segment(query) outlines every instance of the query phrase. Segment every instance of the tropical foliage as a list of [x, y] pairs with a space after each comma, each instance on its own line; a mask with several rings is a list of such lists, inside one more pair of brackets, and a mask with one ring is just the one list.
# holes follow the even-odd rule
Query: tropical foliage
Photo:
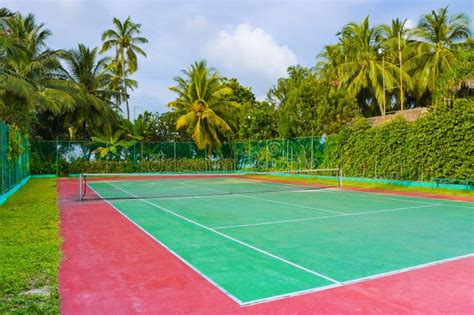
[[81, 43], [76, 48], [54, 50], [47, 47], [46, 42], [53, 34], [31, 14], [25, 15], [4, 9], [0, 9], [0, 119], [17, 128], [32, 139], [93, 140], [98, 143], [129, 141], [194, 141], [198, 148], [206, 150], [208, 157], [214, 157], [225, 142], [335, 134], [362, 116], [371, 117], [415, 107], [451, 108], [456, 99], [473, 97], [473, 42], [469, 17], [463, 14], [451, 14], [446, 7], [421, 16], [415, 27], [408, 28], [406, 20], [395, 18], [389, 24], [372, 25], [368, 16], [359, 23], [353, 22], [346, 24], [337, 35], [338, 43], [326, 46], [318, 55], [314, 67], [292, 66], [288, 68], [287, 76], [279, 79], [262, 100], [257, 99], [251, 88], [242, 85], [237, 79], [221, 77], [216, 69], [207, 66], [206, 61], [197, 61], [175, 78], [175, 86], [170, 88], [177, 97], [168, 104], [170, 111], [162, 114], [146, 112], [130, 119], [129, 96], [139, 86], [133, 76], [138, 69], [139, 58], [147, 56], [143, 48], [148, 41], [141, 33], [141, 24], [135, 22], [129, 17], [123, 20], [113, 18], [113, 27], [103, 32], [101, 47], [90, 47]]
[[94, 151], [98, 153], [102, 159], [103, 158], [114, 156], [120, 156], [121, 152], [119, 150], [123, 148], [126, 149], [131, 146], [136, 142], [130, 141], [122, 140], [123, 132], [121, 129], [113, 133], [108, 133], [104, 134], [97, 131], [95, 136], [91, 138], [95, 143], [101, 145]]
[[369, 17], [365, 18], [361, 24], [355, 23], [348, 23], [339, 34], [339, 44], [327, 46], [320, 56], [321, 60], [318, 64], [320, 75], [327, 78], [341, 89], [345, 89], [356, 97], [360, 112], [366, 116], [382, 115], [386, 110], [390, 111], [423, 106], [431, 104], [437, 81], [443, 74], [451, 69], [463, 52], [473, 48], [468, 44], [471, 36], [469, 19], [463, 14], [450, 16], [446, 7], [422, 16], [417, 26], [411, 30], [406, 27], [406, 21], [395, 19], [388, 25], [380, 25], [370, 26]]
[[20, 14], [4, 14], [0, 23], [0, 31], [2, 46], [0, 46], [0, 118], [10, 124], [21, 126], [27, 131], [35, 112], [46, 110], [56, 113], [71, 109], [75, 106], [75, 101], [64, 82], [55, 78], [55, 73], [60, 67], [59, 59], [64, 52], [57, 50], [51, 50], [46, 47], [45, 41], [51, 34], [43, 25], [37, 23], [33, 15], [24, 16]]
[[185, 129], [190, 133], [198, 148], [203, 149], [207, 149], [210, 157], [212, 154], [212, 149], [215, 145], [218, 149], [222, 139], [220, 134], [230, 133], [232, 130], [229, 124], [222, 118], [222, 114], [231, 107], [238, 107], [239, 105], [225, 97], [233, 93], [229, 87], [224, 86], [220, 77], [216, 70], [212, 69], [208, 69], [204, 61], [199, 61], [194, 64], [188, 69], [182, 71], [184, 77], [176, 77], [175, 80], [177, 85], [169, 89], [178, 95], [175, 101], [170, 102], [168, 106], [182, 114], [178, 119], [176, 123], [176, 129]]
[[314, 72], [302, 67], [298, 66], [288, 68], [288, 78], [283, 78], [278, 81], [278, 85], [271, 89], [268, 95], [269, 101], [275, 105], [276, 109], [277, 125], [278, 132], [281, 137], [286, 138], [334, 133], [347, 122], [357, 116], [357, 108], [355, 100], [347, 91], [333, 87], [330, 84], [325, 78], [318, 78]]
[[132, 87], [136, 87], [126, 82], [128, 77], [136, 71], [138, 66], [137, 60], [138, 60], [137, 54], [139, 54], [146, 57], [146, 53], [138, 45], [149, 42], [145, 37], [137, 36], [141, 33], [140, 29], [142, 25], [133, 22], [129, 16], [125, 21], [121, 22], [117, 17], [112, 20], [116, 29], [109, 29], [104, 32], [102, 36], [103, 43], [101, 53], [111, 50], [115, 50], [115, 62], [112, 66], [113, 72], [120, 75], [121, 85], [117, 82], [117, 86], [121, 86], [122, 97], [125, 101], [126, 107], [127, 119], [130, 119], [129, 99], [128, 90]]
[[398, 119], [377, 127], [370, 127], [365, 119], [358, 121], [354, 126], [344, 128], [340, 133], [328, 137], [325, 149], [323, 167], [330, 167], [341, 164], [347, 177], [368, 177], [389, 178], [407, 180], [430, 180], [437, 178], [472, 179], [474, 175], [474, 171], [472, 167], [472, 158], [474, 154], [472, 143], [474, 136], [474, 99], [457, 99], [451, 108], [440, 108], [414, 122]]
[[[120, 35], [129, 35], [129, 38], [114, 38], [113, 30], [106, 31], [104, 35], [106, 39], [102, 48], [106, 50], [116, 44], [119, 54], [114, 57], [99, 57], [99, 48], [90, 48], [80, 43], [76, 49], [64, 50], [51, 50], [46, 45], [46, 41], [52, 34], [42, 23], [38, 23], [32, 14], [26, 16], [3, 9], [0, 13], [0, 118], [11, 125], [21, 126], [23, 133], [31, 133], [34, 138], [45, 139], [70, 138], [90, 139], [94, 129], [100, 129], [104, 132], [111, 132], [116, 129], [122, 119], [119, 115], [120, 104], [126, 100], [127, 91], [136, 87], [138, 83], [128, 76], [137, 69], [136, 50], [140, 55], [145, 53], [134, 45], [136, 41], [145, 43], [147, 39], [131, 36], [139, 31], [139, 24], [133, 24], [129, 18], [122, 24], [115, 18], [114, 23], [131, 29]], [[124, 44], [128, 40], [132, 43]]]

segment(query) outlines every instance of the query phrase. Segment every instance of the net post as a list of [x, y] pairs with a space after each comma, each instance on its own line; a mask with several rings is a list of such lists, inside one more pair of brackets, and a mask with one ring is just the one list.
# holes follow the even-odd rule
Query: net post
[[342, 175], [343, 175], [342, 171], [342, 167], [340, 167], [339, 170], [339, 185], [341, 190], [343, 188], [342, 179]]
[[79, 201], [82, 201], [83, 199], [82, 185], [83, 179], [83, 175], [81, 172], [79, 175]]

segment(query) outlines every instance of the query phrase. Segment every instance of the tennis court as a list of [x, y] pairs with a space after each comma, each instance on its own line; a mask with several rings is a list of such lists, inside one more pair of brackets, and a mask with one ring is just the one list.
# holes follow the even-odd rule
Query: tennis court
[[161, 244], [190, 267], [217, 287], [240, 305], [247, 305], [325, 289], [474, 255], [474, 207], [469, 203], [414, 197], [389, 195], [343, 190], [337, 178], [332, 182], [326, 179], [316, 183], [309, 183], [306, 177], [282, 176], [241, 176], [234, 174], [162, 176], [157, 177], [109, 175], [91, 176], [81, 189], [85, 200], [101, 198], [105, 200], [140, 229]]

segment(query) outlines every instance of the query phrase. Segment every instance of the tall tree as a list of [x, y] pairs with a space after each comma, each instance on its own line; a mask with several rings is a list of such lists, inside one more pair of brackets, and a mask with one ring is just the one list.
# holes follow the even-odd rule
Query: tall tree
[[[229, 123], [232, 129], [232, 136], [238, 136], [241, 126], [242, 120], [248, 110], [253, 107], [256, 102], [256, 98], [251, 89], [251, 88], [241, 85], [239, 81], [235, 78], [223, 78], [222, 81], [223, 86], [231, 89], [232, 93], [227, 96], [226, 100], [242, 105], [238, 107], [230, 107], [224, 112], [222, 112], [222, 118]], [[233, 139], [225, 139], [231, 141], [235, 139]]]
[[407, 66], [414, 72], [414, 76], [418, 86], [422, 91], [425, 89], [431, 92], [435, 89], [437, 80], [443, 72], [451, 69], [456, 59], [456, 52], [464, 46], [464, 41], [471, 36], [470, 23], [469, 19], [465, 14], [449, 15], [447, 6], [446, 7], [422, 16], [419, 21], [417, 26], [413, 31], [416, 41], [416, 54], [409, 62]]
[[178, 111], [170, 111], [159, 115], [156, 127], [156, 137], [155, 141], [170, 142], [191, 142], [192, 139], [184, 128], [177, 130], [176, 127], [176, 123], [178, 119], [181, 115]]
[[246, 103], [242, 104], [241, 117], [238, 130], [238, 138], [241, 140], [259, 140], [272, 139], [278, 137], [278, 126], [277, 113], [275, 107], [272, 103], [264, 101], [256, 101], [252, 103]]
[[62, 120], [67, 126], [79, 132], [82, 137], [86, 139], [90, 137], [92, 129], [105, 128], [111, 128], [111, 125], [118, 120], [112, 109], [113, 104], [112, 99], [116, 92], [109, 89], [111, 77], [106, 73], [106, 68], [109, 58], [99, 58], [98, 52], [98, 48], [91, 49], [80, 43], [77, 49], [72, 49], [65, 53], [63, 59], [66, 67], [62, 67], [60, 72], [64, 78], [70, 82], [76, 90], [76, 105], [74, 109], [62, 114]]
[[133, 91], [138, 86], [138, 82], [130, 78], [130, 73], [127, 69], [125, 76], [125, 81], [123, 81], [123, 77], [121, 68], [116, 60], [112, 60], [106, 67], [107, 76], [109, 77], [109, 90], [114, 92], [113, 100], [114, 100], [113, 104], [114, 110], [118, 113], [122, 112], [120, 105], [123, 103], [127, 96], [127, 93], [124, 91]]
[[342, 43], [337, 44], [325, 46], [322, 52], [318, 56], [319, 59], [316, 65], [315, 69], [320, 78], [324, 78], [330, 81], [332, 85], [337, 87], [340, 83], [339, 78], [337, 71], [339, 66], [344, 63], [345, 59]]
[[324, 133], [328, 134], [336, 132], [348, 121], [354, 118], [357, 114], [357, 105], [355, 98], [351, 97], [347, 91], [333, 86], [327, 78], [320, 78], [309, 70], [305, 68], [299, 66], [288, 68], [288, 77], [279, 79], [277, 86], [273, 87], [268, 94], [268, 98], [276, 107], [276, 115], [279, 135], [284, 138], [288, 138], [304, 136], [319, 135]]
[[[401, 109], [405, 101], [405, 95], [412, 93], [414, 88], [416, 88], [412, 81], [411, 75], [407, 70], [403, 60], [408, 60], [413, 57], [413, 54], [410, 43], [412, 43], [409, 32], [410, 31], [406, 26], [406, 20], [397, 19], [392, 19], [391, 24], [384, 24], [380, 26], [381, 32], [379, 53], [381, 50], [383, 61], [383, 67], [388, 67], [389, 71], [397, 74], [398, 82], [395, 86], [385, 86], [386, 94], [388, 94], [388, 99], [392, 101], [387, 105], [393, 110], [398, 103], [399, 105], [398, 109]], [[411, 104], [414, 106], [417, 104]]]
[[0, 66], [1, 70], [0, 75], [0, 118], [9, 123], [16, 124], [24, 129], [28, 129], [34, 113], [39, 110], [49, 110], [57, 113], [75, 106], [75, 100], [68, 87], [62, 81], [57, 79], [56, 72], [60, 67], [59, 58], [64, 52], [60, 50], [51, 50], [46, 47], [45, 41], [52, 33], [41, 24], [36, 23], [35, 18], [32, 14], [25, 16], [18, 13], [2, 18], [0, 25], [3, 41], [9, 44], [0, 46]]
[[103, 45], [102, 46], [101, 53], [112, 49], [115, 50], [115, 56], [117, 71], [121, 72], [124, 97], [126, 106], [127, 118], [130, 121], [129, 97], [128, 93], [127, 76], [133, 74], [137, 69], [138, 64], [137, 59], [137, 54], [141, 55], [146, 57], [146, 53], [138, 46], [149, 42], [145, 37], [138, 36], [141, 32], [141, 24], [134, 23], [129, 16], [127, 19], [122, 22], [117, 18], [112, 19], [115, 29], [109, 29], [104, 32], [102, 36]]
[[380, 27], [370, 27], [368, 15], [360, 24], [354, 23], [350, 23], [345, 26], [339, 34], [339, 39], [342, 46], [345, 57], [345, 61], [338, 67], [338, 75], [341, 81], [341, 87], [345, 88], [358, 98], [361, 107], [363, 111], [370, 110], [370, 105], [374, 99], [379, 106], [381, 112], [384, 101], [384, 83], [387, 88], [393, 88], [398, 82], [397, 77], [396, 66], [387, 61], [385, 66], [383, 66], [378, 51], [380, 47], [380, 41], [381, 31]]
[[213, 147], [219, 149], [223, 135], [232, 132], [229, 123], [222, 118], [223, 114], [231, 107], [239, 107], [237, 103], [228, 100], [227, 97], [232, 93], [232, 89], [222, 85], [221, 78], [215, 69], [208, 68], [205, 61], [197, 61], [188, 70], [182, 70], [183, 77], [175, 77], [176, 86], [169, 89], [177, 94], [177, 99], [171, 102], [167, 105], [181, 114], [176, 123], [176, 128], [179, 129], [185, 128], [192, 137], [199, 149], [207, 149], [208, 155], [211, 158]]

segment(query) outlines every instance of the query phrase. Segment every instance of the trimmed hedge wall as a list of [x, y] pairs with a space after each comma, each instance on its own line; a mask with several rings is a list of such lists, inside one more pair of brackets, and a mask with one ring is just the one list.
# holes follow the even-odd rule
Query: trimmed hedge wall
[[343, 129], [340, 133], [328, 137], [326, 145], [322, 167], [342, 166], [344, 176], [359, 177], [392, 178], [392, 179], [429, 181], [435, 178], [474, 179], [474, 99], [458, 99], [451, 108], [437, 108], [415, 122], [408, 122], [401, 118], [377, 127], [370, 127], [365, 119], [357, 121], [354, 126]]
[[232, 171], [234, 168], [234, 160], [230, 159], [224, 159], [212, 161], [201, 159], [184, 159], [176, 160], [170, 159], [134, 162], [126, 161], [109, 161], [101, 160], [91, 161], [79, 159], [71, 162], [62, 161], [61, 170], [61, 175], [85, 173], [117, 173], [150, 172], [179, 172], [226, 171]]

